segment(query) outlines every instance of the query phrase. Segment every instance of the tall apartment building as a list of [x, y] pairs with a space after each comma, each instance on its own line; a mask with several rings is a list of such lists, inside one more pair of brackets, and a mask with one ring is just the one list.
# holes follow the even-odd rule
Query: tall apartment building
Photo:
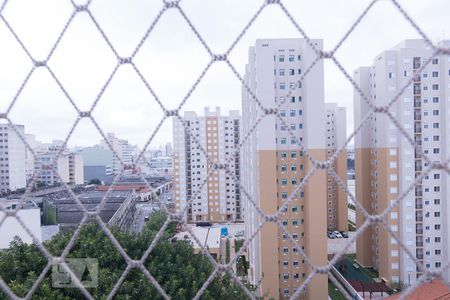
[[[317, 55], [304, 39], [269, 39], [256, 41], [256, 45], [250, 48], [248, 62], [244, 79], [246, 84], [257, 97], [265, 108], [275, 108], [282, 100], [284, 102], [278, 112], [297, 138], [292, 140], [285, 127], [275, 115], [268, 115], [263, 118], [244, 145], [242, 151], [242, 184], [260, 209], [266, 214], [273, 215], [280, 209], [297, 186], [312, 167], [312, 163], [301, 150], [297, 141], [301, 141], [304, 148], [317, 160], [324, 161], [327, 154], [326, 137], [324, 93], [324, 70], [322, 61], [317, 63], [299, 85], [301, 74], [310, 66]], [[268, 298], [283, 299], [292, 296], [301, 285], [310, 271], [298, 249], [287, 237], [283, 230], [272, 221], [264, 225], [249, 245], [248, 256], [250, 265], [249, 278], [252, 283], [259, 285], [259, 294]], [[327, 261], [327, 178], [325, 170], [318, 170], [310, 177], [306, 186], [295, 195], [292, 201], [282, 212], [280, 217], [284, 227], [298, 243], [310, 258], [314, 265], [325, 265]], [[244, 86], [242, 89], [243, 135], [247, 134], [263, 112]], [[244, 197], [245, 225], [246, 238], [250, 238], [264, 220], [259, 214], [252, 203]], [[327, 299], [327, 275], [316, 275], [309, 284], [303, 296], [309, 299]], [[323, 48], [323, 40], [314, 39], [312, 42], [318, 50]], [[290, 87], [296, 88], [288, 98]]]
[[[122, 167], [120, 161], [121, 161], [126, 165], [131, 165], [133, 162], [132, 155], [133, 150], [133, 146], [129, 144], [127, 140], [120, 139], [116, 137], [113, 133], [107, 133], [107, 139], [115, 153], [113, 156], [113, 164], [112, 169], [114, 174], [119, 174]], [[105, 140], [101, 140], [101, 146], [107, 149], [111, 149], [110, 148]], [[131, 174], [133, 170], [125, 170], [122, 174]]]
[[[391, 113], [417, 145], [417, 150], [412, 146], [385, 114], [377, 113], [368, 120], [357, 135], [355, 141], [356, 197], [370, 214], [377, 214], [383, 211], [397, 198], [408, 189], [429, 165], [422, 157], [421, 152], [429, 157], [431, 161], [443, 162], [450, 157], [450, 57], [441, 55], [429, 60], [433, 52], [423, 40], [405, 40], [397, 46], [378, 55], [371, 66], [358, 68], [354, 73], [354, 78], [372, 105], [381, 106], [387, 105], [409, 81], [415, 72], [427, 64], [425, 68], [412, 82], [389, 109]], [[433, 170], [420, 181], [388, 215], [387, 220], [391, 230], [397, 233], [404, 247], [408, 248], [427, 269], [438, 270], [450, 258], [450, 206], [447, 201], [450, 197], [450, 179], [444, 171]], [[373, 266], [388, 283], [397, 282], [413, 284], [421, 273], [414, 262], [382, 226], [371, 226], [357, 241], [357, 259], [362, 265]], [[355, 128], [370, 111], [369, 104], [355, 91], [354, 96], [354, 104]], [[356, 222], [359, 228], [363, 222], [363, 216], [358, 212]], [[450, 47], [450, 41], [444, 41], [439, 46]], [[445, 279], [449, 280], [449, 269], [444, 272]]]
[[[328, 230], [348, 231], [348, 196], [346, 192], [340, 188], [333, 177], [327, 174], [327, 226]], [[327, 149], [326, 156], [328, 160], [339, 150], [344, 146], [347, 138], [346, 131], [346, 111], [345, 107], [340, 107], [335, 103], [325, 103], [326, 151]], [[347, 149], [343, 148], [339, 153], [332, 166], [336, 174], [345, 186], [347, 185]]]
[[[22, 140], [10, 124], [0, 124], [0, 192], [12, 191], [26, 187], [26, 170], [25, 157], [26, 147]], [[24, 125], [14, 125], [17, 130], [24, 137]]]
[[35, 163], [35, 172], [37, 177], [36, 181], [48, 185], [52, 185], [63, 182], [77, 185], [84, 184], [84, 180], [83, 157], [79, 154], [64, 151], [57, 159], [56, 157], [60, 149], [59, 147], [54, 148], [50, 148], [46, 151], [38, 153]]
[[[243, 220], [241, 208], [241, 200], [239, 187], [237, 183], [240, 179], [239, 152], [235, 152], [240, 139], [240, 116], [238, 111], [230, 111], [228, 116], [221, 116], [218, 106], [214, 112], [205, 107], [204, 116], [199, 116], [194, 112], [185, 112], [183, 119], [187, 127], [183, 127], [179, 120], [174, 118], [173, 129], [174, 144], [173, 157], [174, 198], [176, 212], [184, 211], [188, 201], [192, 200], [187, 210], [187, 218], [189, 222], [210, 221], [214, 222], [237, 221]], [[214, 163], [226, 164], [233, 175], [228, 174], [225, 170], [212, 170], [213, 166], [202, 152], [198, 144], [192, 139], [187, 130], [194, 136]], [[209, 173], [211, 173], [205, 186], [201, 187]], [[200, 193], [195, 194], [200, 189]]]

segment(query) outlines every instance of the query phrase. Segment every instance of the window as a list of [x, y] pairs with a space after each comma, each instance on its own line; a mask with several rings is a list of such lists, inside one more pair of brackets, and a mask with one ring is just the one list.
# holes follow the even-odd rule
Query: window
[[297, 266], [299, 266], [299, 262], [297, 261], [293, 261], [293, 266], [299, 267]]
[[294, 185], [298, 184], [297, 183], [297, 179], [296, 178], [292, 178], [291, 180], [291, 184]]
[[295, 117], [296, 110], [295, 112], [295, 110], [291, 110], [290, 113], [290, 117]]
[[439, 75], [438, 71], [433, 71], [432, 73], [432, 77], [438, 77]]
[[279, 58], [279, 62], [284, 62], [284, 55], [280, 55]]
[[282, 192], [282, 199], [287, 199], [287, 192]]
[[281, 76], [285, 76], [285, 69], [279, 69], [279, 75]]
[[284, 110], [280, 110], [280, 115], [281, 117], [285, 117], [286, 115], [286, 111]]
[[437, 84], [433, 84], [432, 86], [432, 90], [439, 90], [439, 85]]
[[439, 97], [433, 97], [433, 103], [439, 103]]
[[437, 135], [433, 136], [433, 141], [439, 141], [439, 137], [440, 136]]
[[287, 226], [288, 225], [288, 221], [287, 220], [283, 220], [282, 224], [284, 225], [282, 226]]
[[291, 158], [296, 158], [296, 151], [291, 151]]
[[291, 171], [294, 171], [295, 173], [296, 169], [296, 165], [291, 165]]
[[440, 205], [440, 199], [434, 199], [434, 204], [436, 205]]
[[281, 138], [281, 143], [282, 145], [286, 144], [286, 138], [284, 137]]
[[434, 226], [435, 230], [440, 230], [441, 229], [441, 225], [439, 224], [435, 224]]
[[284, 177], [281, 181], [282, 185], [286, 185], [287, 183], [287, 179], [285, 178]]
[[435, 255], [441, 255], [441, 250], [440, 249], [436, 249], [435, 251]]
[[286, 158], [287, 156], [286, 151], [281, 151], [281, 158]]
[[440, 174], [434, 174], [433, 177], [435, 179], [440, 179]]
[[281, 170], [283, 172], [287, 171], [287, 166], [286, 165], [282, 165]]
[[439, 123], [433, 123], [433, 128], [438, 129], [439, 127]]
[[295, 69], [289, 69], [289, 75], [293, 76], [294, 74], [295, 76]]
[[289, 262], [287, 261], [283, 261], [283, 266], [285, 267], [289, 265]]
[[434, 116], [438, 116], [439, 114], [439, 110], [433, 110], [433, 114]]
[[302, 117], [302, 110], [300, 110], [298, 112], [300, 117], [301, 115]]
[[297, 212], [298, 211], [297, 206], [293, 206], [292, 208], [292, 212]]
[[432, 60], [432, 64], [438, 64], [439, 62], [438, 58], [433, 58]]
[[295, 103], [295, 96], [292, 96], [291, 99], [291, 103]]
[[283, 247], [283, 253], [288, 253], [288, 248], [287, 247]]
[[293, 55], [289, 55], [289, 61], [292, 62], [295, 60], [295, 56]]
[[435, 241], [436, 243], [440, 243], [441, 242], [441, 238], [439, 237], [435, 237]]
[[279, 84], [280, 89], [283, 90], [285, 89], [285, 83], [283, 82]]
[[440, 186], [434, 186], [434, 192], [440, 192]]
[[436, 217], [440, 217], [440, 212], [434, 212], [434, 216]]
[[440, 150], [439, 148], [433, 148], [433, 153], [435, 154], [439, 154]]
[[298, 226], [298, 220], [294, 219], [293, 221], [292, 219], [292, 225], [294, 226]]

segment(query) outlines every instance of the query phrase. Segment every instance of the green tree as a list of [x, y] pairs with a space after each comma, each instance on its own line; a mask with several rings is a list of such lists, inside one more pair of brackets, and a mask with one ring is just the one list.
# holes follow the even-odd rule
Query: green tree
[[91, 179], [88, 184], [91, 184], [100, 185], [103, 183], [99, 180], [101, 179], [93, 178], [95, 179]]
[[[203, 254], [195, 254], [193, 248], [184, 241], [168, 242], [174, 234], [176, 224], [171, 223], [165, 231], [145, 262], [145, 267], [172, 299], [192, 299], [213, 271], [213, 265]], [[95, 299], [106, 299], [108, 295], [126, 268], [125, 260], [97, 224], [88, 224], [83, 227], [68, 256], [72, 258], [97, 258], [99, 262], [99, 275], [98, 286], [89, 290]], [[47, 263], [47, 260], [36, 246], [22, 243], [19, 239], [15, 239], [11, 244], [9, 249], [0, 252], [0, 275], [16, 294], [24, 297]], [[114, 228], [110, 229], [127, 254], [133, 259], [140, 259], [157, 234], [167, 218], [163, 213], [153, 213], [141, 234], [134, 234]], [[116, 295], [115, 299], [162, 299], [159, 293], [150, 283], [141, 270], [133, 269], [127, 276]], [[246, 294], [233, 281], [228, 275], [219, 274], [214, 279], [203, 294], [202, 299], [246, 299]], [[34, 299], [77, 299], [84, 298], [79, 290], [75, 288], [56, 289], [52, 287], [50, 270], [34, 295]], [[57, 234], [52, 240], [44, 243], [45, 247], [55, 256], [60, 255], [72, 236], [73, 232]], [[0, 299], [6, 299], [5, 295], [0, 292]]]

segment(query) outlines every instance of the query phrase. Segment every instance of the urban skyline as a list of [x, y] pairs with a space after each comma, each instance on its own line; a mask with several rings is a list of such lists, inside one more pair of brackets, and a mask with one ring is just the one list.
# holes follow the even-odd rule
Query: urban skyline
[[[169, 110], [175, 108], [181, 101], [210, 58], [194, 35], [185, 28], [184, 21], [175, 13], [167, 13], [158, 23], [137, 59], [143, 70], [155, 70], [144, 74], [160, 99]], [[115, 65], [106, 44], [94, 33], [81, 35], [81, 31], [91, 32], [93, 28], [78, 20], [70, 29], [50, 63], [70, 94], [83, 110], [87, 110]], [[93, 113], [104, 133], [113, 132], [141, 148], [161, 119], [162, 112], [158, 105], [139, 78], [125, 66], [114, 77]], [[33, 129], [45, 142], [66, 137], [76, 117], [75, 111], [68, 100], [49, 76], [37, 69], [10, 113], [11, 121]], [[398, 22], [394, 29], [386, 23], [378, 22], [377, 14], [392, 19], [400, 17], [394, 6], [387, 1], [378, 1], [338, 51], [336, 56], [349, 74], [359, 66], [368, 64], [377, 54], [407, 38], [421, 37], [407, 21]], [[369, 2], [351, 0], [342, 5], [338, 2], [318, 1], [311, 3], [287, 3], [287, 8], [293, 10], [293, 16], [304, 20], [301, 24], [309, 37], [324, 38], [324, 50], [332, 49]], [[216, 53], [224, 50], [238, 34], [239, 25], [244, 24], [259, 7], [256, 1], [244, 5], [237, 1], [227, 1], [227, 3], [204, 4], [200, 8], [187, 3], [182, 5], [192, 16], [194, 24]], [[148, 20], [155, 12], [159, 2], [141, 3], [135, 8], [125, 4], [108, 3], [108, 10], [103, 10], [105, 4], [100, 1], [93, 6], [93, 12], [105, 26], [106, 35], [111, 35], [111, 41], [121, 55], [127, 55], [145, 32], [146, 24], [143, 19]], [[44, 17], [50, 13], [45, 4], [32, 3], [33, 9], [23, 10], [19, 2], [8, 3], [4, 12], [5, 16], [14, 15], [14, 20], [10, 20], [32, 55], [39, 59], [44, 56], [57, 33], [55, 24], [59, 24], [69, 12], [69, 1], [60, 1], [55, 8], [61, 11], [60, 17]], [[192, 110], [200, 114], [204, 106], [221, 106], [223, 111], [234, 110], [240, 107], [240, 83], [225, 64], [215, 64], [207, 73], [180, 113]], [[268, 7], [230, 54], [230, 60], [242, 76], [244, 72], [248, 48], [258, 38], [288, 38], [299, 37], [298, 31], [282, 16], [282, 12], [276, 7]], [[27, 58], [14, 39], [5, 29], [0, 28], [0, 39], [5, 41], [4, 55], [10, 58], [0, 74], [0, 78], [7, 88], [1, 91], [0, 112], [5, 110], [28, 70]], [[445, 13], [446, 2], [442, 0], [425, 1], [420, 0], [406, 5], [409, 13], [432, 40], [444, 39], [450, 30]], [[347, 126], [349, 134], [353, 130], [352, 97], [352, 86], [332, 63], [324, 60], [326, 101], [336, 102], [348, 110]], [[95, 144], [101, 137], [94, 126], [86, 120], [82, 120], [69, 141], [70, 146], [85, 146]], [[171, 140], [172, 129], [170, 120], [166, 120], [151, 145], [163, 144]], [[223, 9], [229, 9], [239, 4], [240, 9], [232, 16], [235, 27], [230, 28], [221, 13]], [[307, 12], [319, 12], [327, 22], [315, 22], [315, 15]], [[200, 16], [208, 18], [212, 26], [201, 26]], [[27, 27], [27, 22], [39, 18], [36, 29]], [[90, 47], [78, 49], [76, 54], [71, 50], [90, 42]], [[125, 33], [117, 27], [124, 24], [131, 29]], [[60, 111], [58, 115], [50, 113], [50, 106]], [[181, 44], [184, 53], [176, 54]], [[37, 34], [33, 30], [40, 30], [47, 35]], [[279, 23], [276, 27], [270, 26], [275, 20]], [[43, 94], [41, 86], [49, 87]], [[433, 5], [433, 15], [427, 7]], [[59, 126], [45, 126], [56, 122]], [[181, 28], [174, 33], [170, 28]], [[169, 34], [174, 39], [163, 39]], [[363, 44], [365, 51], [358, 51]], [[138, 112], [133, 107], [141, 107]], [[328, 30], [331, 24], [334, 30]], [[93, 70], [91, 65], [98, 65]]]

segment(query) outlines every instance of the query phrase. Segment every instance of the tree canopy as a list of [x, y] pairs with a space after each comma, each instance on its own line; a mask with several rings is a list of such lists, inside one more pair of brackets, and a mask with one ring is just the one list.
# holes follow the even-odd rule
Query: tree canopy
[[[169, 241], [174, 234], [175, 224], [171, 224], [167, 229], [146, 260], [145, 266], [168, 295], [173, 299], [192, 299], [213, 271], [213, 265], [203, 254], [195, 254], [193, 248], [184, 241]], [[92, 296], [97, 299], [106, 299], [126, 267], [125, 260], [97, 224], [87, 224], [82, 228], [79, 236], [69, 254], [67, 258], [97, 258], [99, 263], [98, 282], [98, 287], [88, 289]], [[15, 239], [11, 244], [9, 249], [0, 251], [0, 275], [16, 295], [23, 297], [31, 287], [47, 264], [47, 260], [36, 246], [23, 243], [19, 239]], [[152, 213], [142, 233], [136, 234], [120, 231], [114, 228], [111, 231], [129, 256], [133, 259], [140, 259], [167, 218], [163, 213]], [[115, 299], [162, 299], [162, 297], [139, 269], [132, 269], [116, 294]], [[214, 279], [203, 294], [202, 299], [247, 299], [244, 291], [227, 275], [219, 274]], [[76, 288], [56, 288], [52, 287], [51, 269], [34, 294], [33, 299], [77, 299], [84, 298], [81, 292]], [[43, 244], [55, 257], [60, 255], [72, 236], [73, 232], [65, 232], [57, 235], [51, 240]], [[6, 299], [6, 295], [0, 291], [0, 299]]]

